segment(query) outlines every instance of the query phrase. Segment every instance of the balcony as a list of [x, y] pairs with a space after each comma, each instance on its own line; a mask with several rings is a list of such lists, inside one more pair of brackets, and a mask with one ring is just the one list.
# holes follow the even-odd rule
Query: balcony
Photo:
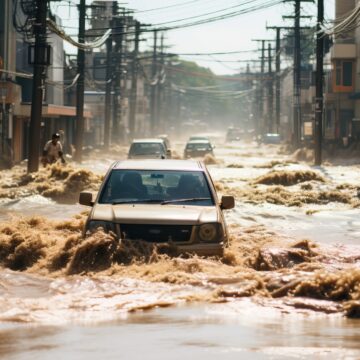
[[18, 85], [14, 83], [6, 81], [0, 81], [0, 102], [3, 102], [8, 104], [15, 103], [19, 103], [21, 99], [21, 87]]
[[331, 58], [332, 60], [341, 59], [356, 59], [356, 44], [342, 44], [336, 43], [332, 46], [331, 51]]

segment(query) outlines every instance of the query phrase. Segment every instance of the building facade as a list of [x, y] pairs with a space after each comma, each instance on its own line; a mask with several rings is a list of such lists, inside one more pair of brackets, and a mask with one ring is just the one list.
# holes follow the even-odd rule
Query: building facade
[[[15, 9], [13, 0], [1, 0], [0, 5], [0, 70], [0, 96], [0, 166], [8, 167], [28, 158], [29, 131], [32, 95], [32, 79], [33, 67], [29, 62], [29, 40], [24, 33], [17, 32], [13, 25], [13, 15], [20, 17], [25, 17], [20, 8]], [[39, 146], [40, 151], [53, 132], [60, 132], [67, 151], [71, 150], [76, 126], [75, 107], [69, 102], [70, 98], [65, 96], [67, 86], [72, 79], [64, 80], [64, 70], [66, 66], [63, 39], [50, 32], [46, 35], [51, 48], [51, 64], [47, 68], [43, 103], [41, 127], [41, 140]], [[48, 16], [60, 26], [62, 20], [49, 12]], [[91, 118], [90, 112], [85, 110], [85, 117]]]
[[[360, 32], [358, 28], [354, 30], [343, 32], [335, 36], [328, 60], [330, 66], [326, 78], [325, 102], [324, 133], [325, 139], [329, 142], [339, 143], [345, 146], [354, 141], [360, 141], [360, 79], [359, 75], [360, 71]], [[360, 2], [356, 0], [337, 0], [335, 4], [335, 23], [338, 23], [351, 13]]]

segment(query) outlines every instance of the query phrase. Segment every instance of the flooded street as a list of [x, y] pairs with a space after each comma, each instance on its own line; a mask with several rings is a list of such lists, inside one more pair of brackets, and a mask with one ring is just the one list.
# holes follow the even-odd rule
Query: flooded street
[[359, 359], [359, 347], [358, 340], [360, 335], [357, 321], [344, 320], [340, 317], [314, 317], [277, 313], [270, 314], [261, 312], [255, 320], [252, 312], [260, 310], [247, 301], [240, 310], [219, 305], [213, 306], [205, 305], [154, 310], [150, 312], [132, 314], [116, 321], [84, 326], [76, 324], [65, 327], [52, 326], [30, 327], [26, 325], [22, 327], [9, 326], [1, 333], [1, 357], [8, 359], [58, 359], [66, 357], [73, 359], [117, 359], [121, 357], [128, 359], [139, 359], [144, 356], [145, 350], [147, 359], [182, 359], [187, 357], [199, 359], [233, 359], [237, 358], [256, 359], [297, 359], [309, 357], [315, 359]]
[[[204, 259], [196, 257], [174, 259], [155, 252], [153, 248], [136, 248], [115, 244], [109, 235], [98, 233], [83, 242], [81, 235], [86, 208], [77, 204], [77, 192], [88, 187], [95, 191], [112, 160], [100, 154], [73, 169], [44, 171], [31, 180], [23, 179], [22, 169], [17, 170], [23, 185], [13, 185], [19, 180], [3, 171], [0, 196], [0, 231], [2, 267], [0, 271], [0, 359], [116, 359], [121, 357], [127, 359], [185, 359], [236, 359], [360, 359], [360, 286], [360, 230], [358, 189], [360, 185], [360, 165], [338, 166], [327, 164], [321, 168], [315, 168], [281, 152], [280, 146], [251, 143], [216, 144], [215, 158], [205, 159], [219, 193], [235, 195], [237, 208], [225, 212], [231, 235], [231, 244], [223, 259]], [[175, 150], [182, 154], [183, 144], [178, 143]], [[7, 198], [6, 192], [14, 194]]]

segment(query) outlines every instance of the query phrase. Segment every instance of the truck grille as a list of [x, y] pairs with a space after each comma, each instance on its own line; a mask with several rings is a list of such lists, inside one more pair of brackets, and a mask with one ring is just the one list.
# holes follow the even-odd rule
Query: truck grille
[[192, 225], [145, 225], [125, 224], [121, 224], [120, 227], [121, 233], [123, 238], [131, 240], [144, 240], [144, 241], [161, 243], [168, 242], [186, 242], [190, 240], [192, 229]]

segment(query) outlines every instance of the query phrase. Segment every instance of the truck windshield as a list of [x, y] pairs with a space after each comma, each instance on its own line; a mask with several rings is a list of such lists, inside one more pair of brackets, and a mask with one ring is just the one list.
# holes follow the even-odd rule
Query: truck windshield
[[164, 146], [160, 143], [133, 143], [131, 146], [130, 150], [130, 154], [133, 155], [141, 155], [156, 154], [165, 153], [165, 151]]
[[200, 171], [185, 171], [151, 170], [120, 170], [114, 169], [109, 176], [101, 193], [99, 203], [107, 204], [128, 203], [157, 203], [168, 204], [172, 203], [180, 205], [193, 205], [210, 206], [214, 205], [214, 200], [210, 190], [205, 174]]

